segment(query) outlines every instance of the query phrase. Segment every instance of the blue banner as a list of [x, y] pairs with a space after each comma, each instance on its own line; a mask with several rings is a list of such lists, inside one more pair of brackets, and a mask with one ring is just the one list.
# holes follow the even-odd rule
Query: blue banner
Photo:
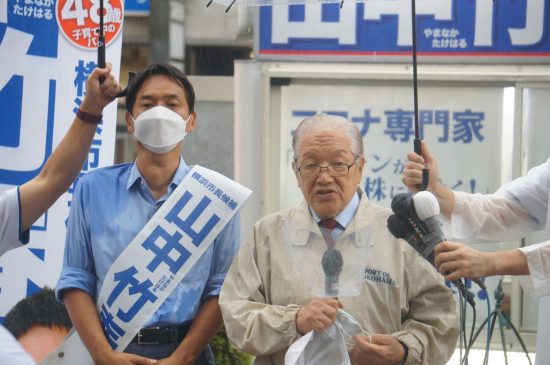
[[[372, 0], [364, 3], [344, 2], [342, 8], [337, 4], [314, 4], [284, 5], [259, 8], [259, 35], [257, 41], [257, 53], [260, 58], [305, 56], [350, 58], [357, 57], [410, 57], [412, 42], [411, 0]], [[548, 34], [549, 0], [438, 0], [416, 0], [417, 25], [417, 47], [419, 56], [465, 58], [525, 57], [550, 59], [550, 41]]]

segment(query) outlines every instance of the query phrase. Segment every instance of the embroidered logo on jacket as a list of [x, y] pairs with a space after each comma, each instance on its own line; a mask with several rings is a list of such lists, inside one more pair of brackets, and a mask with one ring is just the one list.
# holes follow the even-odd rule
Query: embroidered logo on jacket
[[396, 283], [394, 279], [392, 279], [390, 273], [379, 270], [368, 268], [366, 268], [365, 271], [364, 279], [367, 280], [379, 283], [382, 283], [387, 285], [396, 286]]

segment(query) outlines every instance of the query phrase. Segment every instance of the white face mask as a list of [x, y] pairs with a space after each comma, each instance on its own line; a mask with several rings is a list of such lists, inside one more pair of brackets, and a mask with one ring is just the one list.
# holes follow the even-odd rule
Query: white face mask
[[134, 121], [134, 137], [146, 148], [150, 151], [157, 154], [166, 154], [175, 148], [179, 142], [183, 140], [186, 134], [186, 125], [191, 116], [191, 113], [186, 121], [177, 113], [163, 106], [156, 106], [141, 113], [136, 119], [132, 118]]

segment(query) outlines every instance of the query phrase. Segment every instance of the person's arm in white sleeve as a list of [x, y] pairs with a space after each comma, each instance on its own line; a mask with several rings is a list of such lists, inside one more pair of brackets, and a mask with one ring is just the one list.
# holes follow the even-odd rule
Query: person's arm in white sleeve
[[520, 283], [524, 289], [539, 297], [543, 296], [550, 295], [550, 241], [545, 242], [525, 247], [518, 249], [526, 258], [528, 269], [530, 276], [528, 277], [520, 278]]
[[[443, 216], [443, 226], [446, 237], [463, 241], [505, 241], [522, 238], [531, 231], [543, 229], [547, 221], [547, 217], [550, 186], [550, 160], [529, 170], [527, 175], [502, 186], [495, 194], [472, 194], [452, 191], [439, 182], [437, 162], [429, 152], [423, 140], [422, 147], [424, 158], [414, 153], [408, 153], [409, 162], [405, 166], [402, 178], [405, 185], [412, 191], [418, 191], [417, 185], [421, 182], [422, 168], [429, 164], [430, 170], [430, 183], [427, 188], [438, 198]], [[533, 291], [536, 296], [550, 295], [550, 241], [518, 249], [496, 252], [481, 252], [456, 242], [444, 242], [435, 247], [436, 264], [448, 280], [455, 280], [461, 277], [476, 278], [495, 275], [530, 275], [519, 280], [525, 289]]]
[[429, 166], [430, 176], [427, 190], [435, 195], [440, 205], [444, 231], [447, 238], [459, 240], [492, 241], [500, 241], [520, 238], [530, 231], [542, 228], [545, 221], [546, 209], [538, 206], [537, 202], [547, 202], [549, 197], [543, 197], [536, 187], [543, 183], [545, 178], [544, 166], [542, 171], [534, 169], [526, 176], [504, 186], [494, 194], [471, 194], [463, 192], [454, 192], [439, 181], [438, 163], [428, 150], [426, 142], [422, 141], [422, 156], [412, 152], [407, 155], [409, 160], [405, 166], [402, 176], [403, 183], [413, 192], [417, 192], [422, 179], [422, 168]]
[[494, 194], [472, 194], [461, 192], [454, 192], [455, 200], [455, 207], [449, 220], [444, 221], [444, 231], [447, 237], [454, 239], [463, 241], [468, 240], [477, 242], [498, 241], [507, 241], [524, 237], [529, 232], [537, 229], [536, 223], [526, 211], [524, 208], [499, 191]]
[[487, 276], [502, 275], [530, 275], [530, 268], [526, 255], [520, 249], [516, 249], [494, 252], [484, 252], [473, 249], [466, 245], [453, 242], [442, 242], [435, 247], [436, 256], [434, 262], [441, 273], [446, 273], [445, 278], [450, 281], [458, 280], [463, 277], [474, 279]]

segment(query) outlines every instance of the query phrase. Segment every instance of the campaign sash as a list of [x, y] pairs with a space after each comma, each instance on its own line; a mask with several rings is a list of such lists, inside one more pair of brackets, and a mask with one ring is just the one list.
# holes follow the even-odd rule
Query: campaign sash
[[[138, 332], [211, 245], [222, 230], [251, 194], [250, 190], [218, 173], [200, 166], [194, 166], [162, 206], [116, 260], [107, 273], [97, 301], [97, 307], [105, 335], [113, 348], [118, 351], [124, 350]], [[80, 339], [77, 332], [73, 330], [66, 340], [39, 365], [93, 365], [92, 359], [85, 346]]]

